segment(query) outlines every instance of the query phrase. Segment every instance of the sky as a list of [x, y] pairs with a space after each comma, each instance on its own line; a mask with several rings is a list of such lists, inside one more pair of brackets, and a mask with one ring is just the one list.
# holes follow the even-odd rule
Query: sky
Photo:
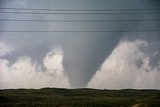
[[[37, 88], [48, 87], [71, 88], [87, 88], [110, 89], [122, 89], [126, 88], [141, 89], [160, 89], [160, 32], [158, 31], [160, 27], [160, 16], [159, 11], [160, 2], [157, 0], [121, 0], [121, 2], [118, 0], [45, 0], [1, 0], [0, 3], [0, 77], [0, 89], [17, 88]], [[22, 10], [25, 9], [46, 9], [79, 10], [111, 10], [110, 13], [137, 12], [143, 12], [141, 13], [149, 12], [153, 14], [31, 14], [11, 13], [16, 11], [21, 12], [47, 12], [44, 10]], [[24, 20], [139, 20], [137, 21], [126, 21], [82, 22], [73, 22], [29, 21], [5, 21], [1, 19]], [[1, 32], [3, 31], [61, 31], [59, 32]], [[62, 32], [64, 31], [114, 31], [112, 32]], [[74, 13], [75, 12], [93, 12], [91, 11], [59, 11], [63, 13], [68, 12]], [[124, 9], [141, 9], [129, 11]], [[134, 30], [146, 30], [144, 31], [132, 32]], [[57, 11], [46, 11], [52, 13]], [[19, 7], [19, 10], [14, 9]], [[5, 8], [12, 8], [10, 9], [3, 9]], [[9, 13], [2, 13], [4, 12], [11, 12]], [[152, 20], [150, 21], [143, 21], [145, 20]], [[151, 30], [158, 30], [156, 31], [149, 31]], [[99, 11], [103, 13], [104, 11]], [[120, 31], [122, 32], [115, 32]]]

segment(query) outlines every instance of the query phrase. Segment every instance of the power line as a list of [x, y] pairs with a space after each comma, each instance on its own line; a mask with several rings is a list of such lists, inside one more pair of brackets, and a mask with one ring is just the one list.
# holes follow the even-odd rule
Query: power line
[[16, 30], [18, 31], [10, 30], [1, 30], [0, 32], [4, 33], [2, 32], [6, 33], [4, 32], [13, 33], [37, 33], [48, 32], [53, 33], [51, 32], [55, 33], [53, 32], [57, 33], [55, 32], [59, 33], [57, 32], [61, 33], [74, 32], [72, 33], [76, 32], [74, 33], [79, 32], [96, 32], [94, 33], [98, 32], [96, 33], [101, 32], [159, 32], [160, 30], [156, 29], [152, 29], [154, 30], [105, 30], [101, 31], [91, 30], [64, 30], [58, 31], [54, 30], [56, 31], [50, 30], [52, 31], [39, 30], [41, 31], [37, 30], [39, 31], [33, 30], [29, 30], [31, 31], [25, 30]]
[[148, 11], [155, 10], [160, 10], [160, 9], [152, 9], [154, 8], [151, 9], [143, 8], [139, 9], [141, 8], [137, 9], [51, 9], [47, 8], [49, 9], [43, 8], [22, 8], [8, 7], [1, 7], [0, 9], [3, 10], [36, 10], [51, 11], [146, 11], [150, 10]]
[[29, 19], [0, 19], [0, 21], [11, 21], [15, 22], [13, 21], [20, 22], [119, 22], [123, 21], [121, 22], [126, 21], [160, 21], [160, 19], [146, 19], [140, 20], [136, 19], [138, 20], [134, 19], [136, 20], [130, 20], [132, 19], [128, 20], [118, 20], [120, 19], [116, 20], [112, 20], [114, 19], [110, 20], [109, 19], [107, 20], [43, 20], [35, 19], [37, 20]]
[[160, 11], [156, 12], [113, 12], [112, 13], [110, 12], [106, 13], [102, 12], [104, 13], [100, 12], [80, 12], [76, 13], [70, 12], [72, 13], [66, 12], [58, 12], [60, 13], [56, 12], [52, 13], [54, 12], [50, 13], [52, 12], [28, 12], [14, 11], [0, 11], [0, 13], [4, 13], [19, 14], [56, 14], [71, 15], [96, 15], [103, 14], [101, 15], [113, 14], [117, 15], [118, 14], [160, 14]]

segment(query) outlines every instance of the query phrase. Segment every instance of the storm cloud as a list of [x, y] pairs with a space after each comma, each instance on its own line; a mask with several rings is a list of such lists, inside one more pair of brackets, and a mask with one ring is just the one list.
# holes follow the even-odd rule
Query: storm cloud
[[[125, 40], [121, 40], [120, 42], [109, 56], [104, 62], [101, 67], [96, 73], [91, 80], [88, 85], [88, 87], [105, 89], [121, 89], [125, 88], [138, 89], [159, 89], [160, 87], [159, 83], [160, 79], [160, 59], [159, 54], [160, 50], [159, 50], [158, 46], [160, 46], [160, 42], [158, 40], [157, 42], [152, 40], [148, 41], [143, 38], [143, 40], [139, 39], [131, 40], [133, 41]], [[154, 62], [154, 66], [153, 67], [152, 62]]]
[[[139, 20], [137, 21], [122, 21], [92, 22], [66, 22], [34, 21], [0, 21], [0, 31], [75, 31], [125, 31], [123, 32], [0, 32], [0, 75], [1, 79], [0, 86], [2, 88], [22, 88], [20, 87], [29, 88], [54, 87], [77, 88], [83, 87], [106, 88], [159, 88], [158, 81], [160, 67], [158, 67], [159, 63], [160, 50], [159, 46], [160, 42], [160, 32], [130, 32], [126, 33], [127, 30], [150, 30], [159, 29], [160, 21], [151, 21], [160, 18], [159, 14], [108, 14], [86, 15], [49, 14], [24, 14], [0, 13], [0, 19], [27, 20]], [[109, 10], [116, 9], [116, 12], [136, 12], [138, 11], [119, 11], [122, 9], [141, 9], [137, 12], [148, 12], [148, 11], [142, 9], [158, 9], [160, 4], [158, 0], [122, 0], [120, 3], [119, 0], [77, 0], [37, 0], [13, 0], [0, 0], [0, 7], [5, 8], [22, 8], [22, 10], [2, 9], [0, 11], [12, 11], [31, 12], [46, 12], [42, 9], [59, 9], [65, 10], [69, 9], [78, 10]], [[151, 80], [150, 86], [146, 86], [145, 78], [147, 82]], [[105, 81], [113, 81], [115, 82], [113, 84], [105, 83]], [[24, 9], [41, 9], [43, 10], [23, 10]], [[118, 75], [117, 80], [113, 74]], [[130, 80], [131, 77], [130, 72], [134, 77]], [[46, 11], [50, 13], [54, 11]], [[150, 21], [142, 21], [144, 20], [152, 20]], [[120, 62], [124, 59], [124, 63]], [[121, 70], [117, 68], [121, 66]], [[133, 71], [130, 70], [134, 67]], [[95, 82], [98, 77], [97, 83]], [[128, 79], [128, 82], [124, 81]]]
[[28, 56], [24, 56], [17, 58], [16, 62], [11, 65], [8, 64], [10, 63], [8, 60], [4, 59], [0, 59], [0, 68], [1, 70], [0, 75], [1, 80], [0, 83], [0, 88], [34, 88], [51, 87], [70, 88], [70, 84], [67, 76], [65, 73], [62, 63], [63, 59], [63, 53], [61, 49], [52, 49], [44, 58], [43, 63], [43, 67], [47, 68], [44, 70], [43, 71], [42, 66], [38, 65], [36, 62], [32, 62], [32, 59]]

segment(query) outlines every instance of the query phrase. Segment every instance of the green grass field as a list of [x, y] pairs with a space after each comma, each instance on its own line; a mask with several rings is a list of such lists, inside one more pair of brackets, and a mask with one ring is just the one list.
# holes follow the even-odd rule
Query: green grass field
[[27, 107], [29, 106], [44, 107], [48, 107], [52, 106], [57, 107], [131, 107], [135, 105], [139, 107], [160, 107], [160, 90], [134, 90], [130, 89], [120, 90], [106, 90], [86, 89], [68, 89], [48, 88], [45, 88], [41, 89], [12, 89], [0, 90], [0, 106], [5, 106], [3, 107], [12, 106], [23, 106]]

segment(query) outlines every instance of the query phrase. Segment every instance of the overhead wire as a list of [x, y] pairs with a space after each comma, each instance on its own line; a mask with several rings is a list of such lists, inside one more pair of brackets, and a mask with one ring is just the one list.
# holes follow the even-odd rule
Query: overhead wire
[[55, 15], [53, 14], [64, 15], [107, 15], [111, 14], [112, 15], [116, 15], [121, 14], [119, 15], [126, 14], [160, 14], [160, 11], [156, 12], [114, 12], [110, 13], [112, 12], [106, 12], [108, 13], [104, 12], [106, 13], [102, 12], [104, 13], [100, 12], [82, 12], [84, 13], [80, 12], [76, 13], [78, 12], [74, 13], [76, 12], [73, 13], [73, 12], [68, 13], [70, 12], [58, 12], [60, 13], [56, 12], [52, 13], [54, 12], [30, 12], [22, 11], [24, 12], [20, 11], [0, 11], [0, 13], [5, 14], [3, 13], [16, 14], [50, 14]]
[[[160, 9], [98, 9], [92, 9], [94, 10], [88, 9], [50, 9], [41, 9], [36, 8], [32, 9], [26, 8], [7, 8], [9, 7], [3, 8], [1, 6], [0, 11], [1, 14], [7, 13], [12, 14], [42, 14], [42, 15], [46, 14], [50, 14], [67, 15], [108, 15], [106, 14], [121, 15], [125, 14], [128, 15], [130, 14], [137, 15], [135, 14], [139, 15], [144, 14], [142, 15], [151, 14], [160, 14]], [[4, 19], [0, 19], [0, 21], [9, 22], [134, 22], [139, 21], [151, 22], [160, 21], [160, 19], [142, 19], [144, 20], [138, 19], [99, 19], [95, 20], [91, 19], [78, 19], [74, 20], [68, 19], [70, 20], [62, 19], [44, 19], [46, 20], [38, 19], [8, 19], [2, 18]], [[0, 30], [1, 33], [10, 32], [10, 33], [23, 32], [23, 33], [32, 32], [36, 33], [39, 32], [77, 32], [159, 32], [160, 30], [158, 29], [138, 29], [136, 30], [49, 30], [51, 31], [43, 30]], [[50, 12], [47, 11], [52, 11]]]
[[123, 20], [125, 19], [122, 20], [118, 19], [119, 20], [114, 19], [102, 20], [104, 19], [100, 20], [85, 20], [87, 19], [79, 20], [61, 20], [63, 19], [59, 20], [53, 19], [55, 20], [51, 19], [53, 20], [47, 19], [43, 20], [39, 19], [0, 19], [0, 21], [11, 21], [15, 22], [13, 21], [20, 22], [119, 22], [123, 21], [121, 22], [126, 21], [160, 21], [160, 19], [145, 19], [141, 20], [137, 19], [127, 19]]
[[69, 32], [153, 32], [158, 31], [159, 33], [160, 30], [156, 29], [151, 30], [151, 29], [146, 30], [148, 29], [146, 29], [142, 30], [144, 29], [140, 30], [101, 30], [103, 31], [99, 30], [95, 31], [97, 30], [47, 30], [49, 31], [45, 30], [0, 30], [0, 32], [34, 32], [32, 33], [41, 32], [66, 32], [64, 33]]
[[156, 8], [158, 9], [149, 8], [151, 9], [145, 8], [141, 8], [135, 9], [137, 8], [125, 9], [58, 9], [44, 8], [22, 8], [8, 7], [0, 7], [0, 9], [5, 10], [36, 10], [51, 11], [144, 11], [148, 10], [146, 11], [151, 10], [160, 10], [160, 9]]

